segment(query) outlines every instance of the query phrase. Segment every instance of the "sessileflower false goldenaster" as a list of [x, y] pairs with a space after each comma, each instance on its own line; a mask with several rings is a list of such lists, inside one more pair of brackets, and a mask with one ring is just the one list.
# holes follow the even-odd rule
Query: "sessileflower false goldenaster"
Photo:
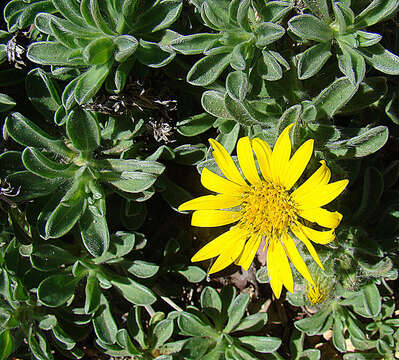
[[[193, 256], [192, 261], [200, 261], [219, 256], [208, 273], [220, 271], [234, 262], [248, 271], [263, 238], [266, 242], [263, 251], [267, 251], [267, 268], [270, 284], [275, 296], [279, 299], [283, 284], [288, 291], [293, 292], [293, 279], [288, 257], [300, 274], [311, 284], [315, 285], [312, 277], [293, 240], [292, 235], [303, 243], [317, 264], [324, 269], [319, 257], [311, 241], [320, 244], [327, 244], [335, 239], [334, 231], [342, 219], [341, 213], [328, 211], [322, 207], [337, 197], [347, 187], [348, 179], [329, 183], [331, 173], [325, 162], [321, 160], [321, 165], [317, 171], [293, 192], [293, 187], [302, 174], [310, 159], [313, 152], [314, 140], [308, 140], [291, 156], [291, 145], [289, 132], [293, 125], [288, 125], [278, 138], [272, 151], [266, 142], [258, 138], [251, 140], [247, 137], [240, 138], [237, 144], [237, 155], [240, 168], [247, 181], [243, 177], [231, 157], [221, 144], [210, 138], [214, 158], [225, 178], [218, 175], [205, 168], [201, 174], [201, 181], [204, 187], [219, 194], [202, 196], [181, 204], [179, 210], [195, 210], [192, 216], [192, 225], [200, 227], [213, 227], [236, 223], [230, 229], [206, 245]], [[329, 229], [324, 231], [315, 230], [305, 225], [303, 219]], [[262, 177], [258, 172], [253, 154], [254, 152]]]

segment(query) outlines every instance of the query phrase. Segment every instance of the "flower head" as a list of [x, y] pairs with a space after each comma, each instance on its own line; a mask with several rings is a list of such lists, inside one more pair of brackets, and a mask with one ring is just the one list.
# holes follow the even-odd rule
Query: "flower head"
[[[325, 162], [321, 160], [321, 166], [312, 176], [296, 189], [292, 191], [294, 185], [302, 174], [309, 161], [313, 151], [313, 140], [308, 140], [291, 156], [291, 146], [289, 132], [293, 125], [289, 125], [280, 135], [272, 151], [266, 142], [258, 138], [251, 140], [247, 137], [240, 138], [237, 144], [237, 154], [239, 165], [246, 180], [243, 177], [229, 154], [217, 141], [210, 139], [214, 158], [225, 178], [218, 175], [204, 168], [201, 174], [201, 181], [204, 187], [218, 194], [198, 197], [180, 205], [179, 210], [195, 210], [192, 217], [192, 226], [210, 227], [234, 224], [230, 229], [206, 245], [193, 256], [192, 261], [200, 261], [219, 256], [210, 270], [210, 274], [221, 270], [234, 262], [245, 270], [248, 270], [263, 238], [266, 243], [263, 250], [267, 252], [267, 269], [271, 287], [276, 297], [280, 296], [283, 284], [289, 292], [293, 292], [293, 279], [288, 258], [298, 271], [310, 284], [314, 284], [312, 277], [293, 240], [293, 236], [304, 244], [318, 265], [324, 268], [311, 241], [320, 244], [326, 244], [334, 240], [335, 236], [334, 230], [339, 224], [342, 218], [341, 213], [328, 211], [322, 207], [337, 197], [347, 187], [348, 179], [329, 183], [331, 173]], [[304, 220], [315, 223], [330, 230], [321, 231], [315, 230], [305, 225]], [[255, 154], [261, 175], [259, 174], [253, 154]]]

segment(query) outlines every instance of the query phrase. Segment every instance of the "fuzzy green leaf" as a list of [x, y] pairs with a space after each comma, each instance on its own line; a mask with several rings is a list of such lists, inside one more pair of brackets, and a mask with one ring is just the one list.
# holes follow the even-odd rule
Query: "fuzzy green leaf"
[[320, 43], [313, 46], [309, 48], [304, 52], [298, 55], [298, 62], [297, 66], [298, 72], [298, 78], [302, 80], [307, 79], [317, 74], [331, 56], [330, 45], [329, 43]]
[[354, 27], [358, 29], [370, 26], [375, 24], [386, 18], [392, 14], [398, 9], [399, 5], [398, 0], [373, 0], [371, 4], [358, 15], [356, 16], [355, 21]]
[[296, 35], [305, 40], [314, 40], [320, 42], [327, 42], [331, 40], [333, 36], [333, 33], [331, 29], [327, 24], [316, 17], [312, 15], [308, 14], [304, 14], [293, 17], [289, 20], [288, 25], [290, 30]]
[[224, 53], [220, 54], [214, 55], [209, 55], [196, 62], [187, 75], [187, 80], [190, 84], [198, 86], [205, 86], [210, 84], [214, 82], [229, 64], [231, 55], [228, 53]]
[[78, 109], [70, 112], [70, 113], [67, 119], [66, 126], [67, 134], [75, 148], [82, 151], [91, 151], [96, 149], [100, 144], [100, 129], [97, 121], [90, 112], [85, 110]]
[[[90, 42], [85, 48], [82, 53], [84, 61], [88, 64], [95, 65], [100, 65], [104, 64], [112, 57], [114, 52], [115, 46], [114, 42], [110, 39], [105, 37], [101, 38], [101, 37]], [[137, 48], [137, 41], [136, 46]]]
[[379, 44], [374, 45], [363, 48], [359, 48], [359, 50], [363, 55], [366, 61], [377, 70], [378, 70], [386, 74], [393, 75], [399, 75], [399, 56], [398, 56], [387, 50]]
[[59, 274], [61, 275], [51, 275], [41, 282], [37, 290], [37, 295], [40, 302], [49, 307], [58, 307], [66, 303], [74, 294], [76, 286], [79, 280], [70, 275]]

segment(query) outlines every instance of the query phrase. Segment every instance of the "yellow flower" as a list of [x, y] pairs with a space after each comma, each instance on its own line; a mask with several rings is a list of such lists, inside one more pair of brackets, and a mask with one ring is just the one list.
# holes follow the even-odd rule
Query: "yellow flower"
[[312, 305], [317, 305], [325, 301], [326, 297], [327, 297], [327, 293], [326, 289], [323, 288], [321, 284], [316, 283], [312, 285], [308, 283], [308, 288], [307, 297], [309, 301]]
[[[213, 273], [222, 270], [234, 262], [245, 270], [249, 268], [263, 238], [267, 242], [262, 250], [267, 251], [267, 268], [270, 284], [276, 297], [279, 299], [283, 284], [288, 291], [293, 292], [293, 279], [288, 257], [298, 271], [309, 283], [314, 284], [307, 266], [300, 255], [292, 236], [302, 241], [318, 265], [324, 268], [311, 242], [326, 244], [334, 240], [335, 236], [334, 230], [340, 223], [343, 215], [321, 208], [338, 196], [348, 184], [348, 179], [329, 183], [331, 173], [325, 162], [321, 160], [321, 166], [311, 177], [295, 190], [291, 191], [296, 181], [300, 178], [312, 155], [314, 140], [307, 140], [291, 157], [291, 146], [289, 132], [293, 125], [289, 125], [279, 137], [272, 151], [266, 142], [258, 138], [251, 140], [247, 137], [240, 138], [237, 144], [237, 155], [240, 168], [247, 181], [243, 177], [235, 165], [233, 160], [221, 144], [210, 138], [214, 158], [225, 178], [218, 175], [204, 168], [201, 174], [201, 181], [204, 187], [219, 194], [198, 197], [180, 205], [179, 210], [196, 210], [192, 217], [192, 225], [200, 227], [213, 227], [236, 223], [227, 231], [206, 245], [193, 256], [192, 261], [200, 261], [219, 256], [209, 271]], [[331, 230], [318, 231], [304, 225], [302, 218]], [[253, 153], [255, 154], [262, 177], [258, 172]]]

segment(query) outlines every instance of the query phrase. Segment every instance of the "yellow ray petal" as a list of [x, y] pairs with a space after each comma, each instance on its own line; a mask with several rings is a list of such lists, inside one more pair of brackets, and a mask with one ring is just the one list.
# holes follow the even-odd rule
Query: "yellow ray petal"
[[313, 208], [315, 209], [299, 210], [298, 212], [300, 216], [309, 221], [314, 222], [324, 227], [329, 228], [336, 228], [339, 224], [342, 219], [342, 215], [338, 212], [331, 212], [325, 209], [321, 208]]
[[221, 254], [225, 249], [229, 247], [231, 243], [235, 244], [240, 237], [245, 237], [245, 235], [242, 231], [235, 227], [232, 227], [230, 230], [222, 234], [207, 244], [203, 247], [192, 257], [191, 261], [194, 262], [205, 260], [212, 258]]
[[314, 284], [313, 280], [306, 264], [302, 258], [293, 240], [287, 233], [283, 233], [282, 239], [285, 250], [289, 258], [295, 267], [298, 271], [309, 283]]
[[276, 255], [276, 241], [271, 239], [267, 250], [267, 269], [269, 280], [270, 285], [274, 294], [275, 294], [276, 298], [280, 297], [282, 289], [282, 281], [280, 277], [279, 270], [279, 265], [276, 261], [277, 256]]
[[260, 244], [262, 238], [258, 235], [253, 235], [247, 242], [244, 247], [244, 249], [238, 261], [237, 260], [237, 265], [241, 266], [245, 271], [247, 271], [253, 261]]
[[211, 145], [214, 150], [212, 154], [218, 166], [223, 173], [226, 177], [228, 179], [238, 184], [242, 185], [246, 185], [245, 181], [242, 177], [230, 155], [220, 143], [213, 139], [208, 139]]
[[288, 166], [289, 159], [291, 154], [291, 143], [289, 135], [289, 131], [293, 126], [293, 124], [289, 124], [283, 131], [278, 138], [272, 152], [271, 161], [271, 165], [272, 177], [274, 184], [281, 184], [287, 170]]
[[243, 187], [235, 183], [217, 175], [206, 168], [203, 168], [201, 175], [201, 182], [203, 186], [209, 190], [216, 192], [236, 195], [240, 195], [244, 192]]
[[283, 184], [287, 190], [290, 190], [297, 181], [302, 174], [306, 167], [310, 159], [313, 152], [314, 140], [308, 140], [297, 150], [289, 161], [287, 171], [283, 179], [281, 179]]
[[331, 173], [324, 160], [322, 160], [319, 169], [314, 172], [304, 183], [295, 190], [292, 194], [293, 199], [300, 201], [302, 197], [306, 196], [310, 191], [319, 186], [324, 184], [328, 184], [331, 176]]
[[293, 293], [293, 284], [294, 286], [293, 280], [292, 273], [287, 256], [280, 239], [279, 241], [278, 239], [276, 246], [276, 257], [275, 261], [279, 264], [280, 270], [280, 274], [281, 280], [283, 284], [289, 292]]
[[179, 211], [192, 210], [205, 210], [222, 209], [226, 209], [234, 207], [239, 205], [242, 201], [242, 196], [236, 196], [225, 194], [220, 194], [218, 195], [208, 195], [199, 197], [186, 202], [180, 205], [178, 209]]
[[224, 250], [219, 256], [209, 271], [209, 275], [210, 274], [217, 272], [229, 266], [238, 258], [242, 251], [245, 243], [246, 237], [241, 237], [236, 239], [235, 243], [230, 243], [229, 247], [224, 249]]
[[256, 156], [258, 163], [260, 169], [263, 177], [266, 180], [272, 180], [271, 173], [271, 158], [272, 152], [268, 144], [264, 141], [258, 138], [256, 138], [251, 141], [253, 150]]
[[338, 181], [325, 185], [321, 185], [314, 189], [305, 196], [303, 196], [299, 199], [296, 197], [293, 198], [296, 204], [297, 210], [303, 210], [321, 207], [329, 203], [341, 194], [341, 193], [346, 187], [349, 181], [348, 179]]
[[238, 140], [237, 147], [237, 154], [240, 167], [243, 173], [246, 178], [252, 185], [256, 185], [262, 183], [258, 173], [254, 159], [252, 151], [251, 143], [248, 137], [243, 137]]
[[242, 213], [235, 211], [213, 210], [198, 210], [193, 213], [192, 218], [191, 224], [194, 226], [203, 227], [215, 227], [230, 224], [237, 221], [242, 217]]
[[291, 225], [291, 230], [296, 237], [304, 244], [313, 258], [320, 267], [324, 271], [324, 267], [314, 247], [310, 241], [308, 239], [301, 229], [294, 225]]
[[302, 224], [301, 224], [299, 225], [298, 225], [307, 238], [316, 243], [324, 245], [329, 243], [335, 239], [335, 230], [333, 229], [326, 231], [318, 231], [310, 228]]

